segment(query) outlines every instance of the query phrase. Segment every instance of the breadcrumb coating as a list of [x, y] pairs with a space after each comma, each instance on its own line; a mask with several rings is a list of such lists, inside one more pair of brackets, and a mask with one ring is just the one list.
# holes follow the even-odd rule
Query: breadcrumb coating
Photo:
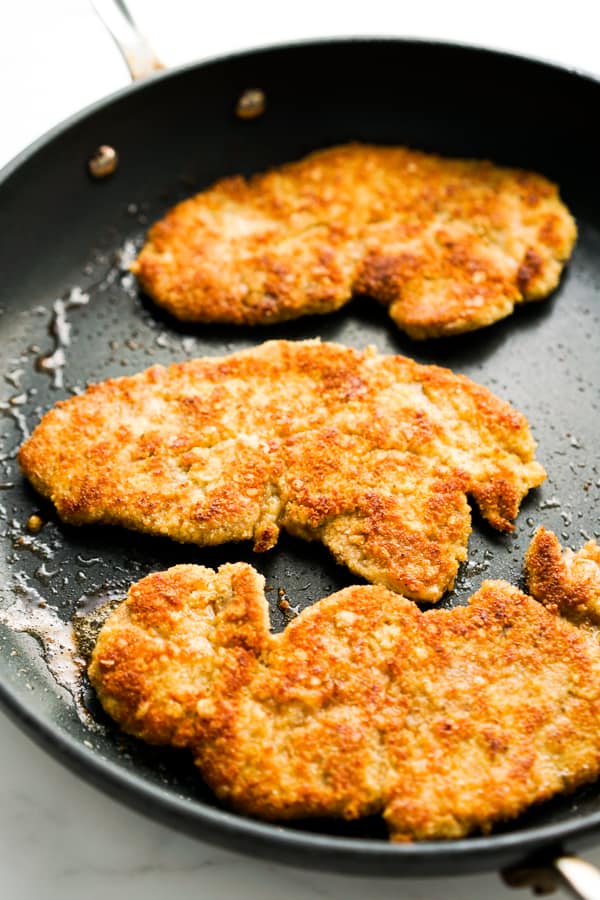
[[459, 562], [464, 560], [471, 527], [468, 493], [494, 528], [510, 532], [523, 496], [546, 477], [534, 457], [535, 446], [525, 417], [485, 388], [444, 368], [420, 365], [404, 357], [379, 355], [372, 347], [363, 352], [328, 343], [275, 341], [226, 357], [197, 359], [93, 385], [84, 394], [59, 403], [45, 416], [18, 453], [22, 469], [38, 491], [51, 499], [62, 519], [73, 524], [104, 522], [206, 546], [251, 539], [257, 552], [275, 546], [281, 527], [296, 537], [324, 542], [338, 561], [365, 578], [422, 601], [435, 601], [453, 585]]
[[352, 586], [307, 607], [281, 634], [270, 634], [263, 578], [246, 564], [223, 565], [218, 571], [186, 564], [150, 575], [135, 585], [101, 630], [88, 671], [103, 706], [124, 730], [149, 742], [189, 748], [203, 776], [218, 797], [239, 811], [272, 821], [315, 816], [353, 818], [381, 813], [395, 841], [458, 838], [516, 816], [528, 807], [596, 778], [600, 773], [600, 645], [598, 641], [598, 610], [600, 602], [600, 550], [593, 541], [578, 553], [562, 557], [557, 537], [543, 530], [537, 533], [526, 558], [531, 597], [503, 581], [486, 581], [467, 606], [421, 612], [414, 603], [379, 586]]
[[266, 324], [339, 309], [355, 294], [366, 294], [386, 306], [394, 322], [413, 338], [435, 337], [480, 329], [510, 314], [516, 304], [545, 297], [557, 286], [563, 265], [571, 253], [576, 235], [575, 221], [559, 198], [557, 187], [541, 175], [480, 161], [449, 159], [404, 148], [351, 144], [318, 151], [301, 160], [249, 178], [229, 177], [174, 207], [151, 228], [146, 244], [132, 267], [146, 293], [175, 316], [186, 321]]

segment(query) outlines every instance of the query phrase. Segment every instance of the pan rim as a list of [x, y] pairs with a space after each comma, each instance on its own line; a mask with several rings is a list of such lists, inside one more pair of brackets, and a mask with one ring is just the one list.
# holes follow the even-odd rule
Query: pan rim
[[[367, 840], [301, 831], [288, 824], [262, 822], [194, 800], [171, 795], [133, 771], [127, 770], [100, 756], [53, 722], [23, 705], [16, 691], [0, 682], [0, 704], [12, 720], [38, 744], [77, 775], [125, 804], [149, 815], [158, 810], [167, 815], [169, 825], [213, 843], [227, 844], [227, 836], [238, 839], [237, 850], [243, 850], [242, 842], [245, 837], [254, 849], [260, 845], [263, 857], [280, 849], [298, 855], [297, 865], [302, 865], [310, 856], [317, 866], [315, 854], [329, 853], [341, 860], [361, 859], [354, 871], [364, 870], [376, 860], [389, 864], [385, 870], [369, 870], [371, 875], [415, 875], [415, 864], [447, 860], [447, 869], [464, 857], [477, 857], [477, 863], [469, 870], [482, 871], [494, 868], [499, 854], [520, 858], [535, 850], [600, 830], [600, 812], [583, 814], [577, 819], [531, 827], [517, 832], [468, 837], [455, 840], [397, 844], [381, 839]], [[550, 60], [485, 46], [416, 37], [359, 35], [312, 38], [278, 44], [268, 44], [203, 58], [152, 74], [142, 81], [126, 85], [79, 110], [51, 128], [22, 150], [0, 170], [0, 188], [39, 152], [69, 130], [119, 100], [167, 79], [179, 77], [198, 68], [264, 54], [336, 45], [393, 44], [431, 50], [445, 50], [517, 61], [600, 85], [600, 75]], [[443, 872], [439, 869], [421, 874], [439, 875]], [[405, 873], [402, 864], [413, 864]], [[321, 868], [334, 868], [325, 864]]]
[[[60, 728], [56, 728], [24, 706], [5, 685], [0, 684], [0, 701], [6, 713], [29, 737], [74, 774], [130, 808], [149, 816], [156, 810], [169, 813], [169, 826], [209, 843], [226, 844], [227, 836], [250, 839], [248, 850], [259, 845], [265, 856], [278, 849], [299, 855], [297, 865], [302, 866], [304, 854], [314, 859], [314, 854], [327, 852], [342, 860], [360, 858], [365, 869], [374, 861], [396, 864], [445, 860], [451, 863], [465, 856], [477, 858], [478, 864], [470, 871], [485, 871], [496, 867], [499, 854], [521, 859], [543, 848], [563, 845], [566, 838], [582, 837], [600, 829], [600, 811], [582, 816], [579, 820], [547, 824], [512, 833], [481, 835], [449, 840], [397, 843], [388, 840], [355, 838], [308, 832], [294, 828], [293, 823], [267, 822], [246, 817], [234, 811], [209, 806], [203, 802], [164, 793], [160, 787], [149, 782], [136, 772], [127, 770], [102, 757]], [[394, 868], [393, 875], [415, 875], [414, 869], [405, 873]], [[390, 869], [374, 872], [370, 868], [368, 874], [391, 875]], [[444, 868], [429, 873], [422, 871], [423, 876], [444, 874]], [[208, 829], [216, 829], [223, 840], [213, 840], [214, 831]]]
[[0, 168], [0, 187], [27, 162], [48, 144], [72, 127], [120, 99], [146, 89], [153, 84], [174, 78], [201, 67], [227, 62], [257, 55], [331, 45], [396, 44], [440, 50], [456, 51], [511, 60], [558, 72], [599, 85], [600, 75], [580, 67], [567, 65], [544, 57], [533, 56], [483, 45], [463, 43], [432, 38], [380, 35], [354, 35], [311, 38], [277, 44], [265, 44], [217, 55], [204, 57], [150, 73], [142, 79], [131, 82], [97, 99], [60, 121], [31, 142]]

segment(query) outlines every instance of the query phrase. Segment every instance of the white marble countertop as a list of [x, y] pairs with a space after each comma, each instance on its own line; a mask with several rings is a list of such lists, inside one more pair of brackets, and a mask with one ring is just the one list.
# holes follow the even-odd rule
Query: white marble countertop
[[[0, 711], [0, 895], [10, 900], [98, 897], [156, 900], [167, 892], [178, 898], [269, 900], [285, 895], [296, 900], [319, 898], [361, 898], [370, 890], [380, 900], [421, 897], [430, 900], [497, 900], [529, 894], [507, 890], [495, 873], [449, 879], [405, 880], [355, 878], [300, 871], [230, 853], [180, 835], [133, 812], [88, 786], [30, 742]], [[498, 47], [553, 60], [600, 73], [600, 9], [597, 0], [503, 0], [492, 5], [478, 0], [424, 0], [410, 4], [380, 0], [359, 3], [354, 0], [305, 0], [297, 6], [280, 2], [228, 0], [207, 4], [184, 0], [132, 0], [131, 8], [162, 59], [169, 65], [238, 48], [298, 38], [339, 34], [391, 34], [438, 38]], [[86, 0], [22, 0], [3, 4], [0, 34], [0, 167], [57, 121], [128, 81], [126, 70], [113, 44]], [[600, 866], [600, 838], [596, 847], [586, 857]]]

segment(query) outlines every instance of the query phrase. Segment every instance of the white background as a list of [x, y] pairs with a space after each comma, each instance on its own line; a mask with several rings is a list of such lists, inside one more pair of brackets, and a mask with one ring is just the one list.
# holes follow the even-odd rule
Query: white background
[[[456, 879], [373, 880], [299, 871], [234, 855], [182, 836], [127, 810], [82, 782], [31, 743], [0, 712], [0, 896], [8, 900], [106, 898], [162, 900], [167, 892], [174, 898], [210, 900], [263, 900], [333, 898], [352, 900], [371, 895], [381, 900], [420, 898], [431, 900], [497, 900], [529, 896], [504, 887], [495, 873]], [[302, 0], [298, 4], [263, 0], [196, 2], [181, 0], [131, 0], [130, 7], [164, 63], [175, 64], [235, 49], [303, 37], [345, 34], [374, 34], [441, 38], [523, 52], [600, 74], [600, 0], [529, 1], [419, 0], [388, 2], [381, 0]], [[115, 47], [86, 0], [0, 0], [0, 167], [55, 123], [94, 100], [128, 83], [127, 71]], [[597, 849], [586, 856], [600, 866], [600, 837]], [[599, 116], [590, 110], [591, 124]]]

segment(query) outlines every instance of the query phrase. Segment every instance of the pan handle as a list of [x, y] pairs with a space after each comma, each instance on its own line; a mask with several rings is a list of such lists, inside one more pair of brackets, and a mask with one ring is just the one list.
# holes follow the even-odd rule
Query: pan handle
[[124, 59], [131, 76], [134, 81], [145, 77], [155, 71], [163, 69], [164, 65], [158, 58], [147, 40], [141, 33], [124, 0], [91, 0], [94, 9], [112, 36]]
[[583, 900], [600, 900], [600, 870], [586, 861], [575, 856], [563, 855], [554, 860], [554, 866], [560, 874], [566, 887], [570, 889], [576, 898]]
[[600, 900], [600, 870], [588, 862], [576, 856], [563, 853], [542, 861], [527, 863], [505, 870], [502, 874], [505, 883], [511, 887], [529, 887], [536, 896], [551, 894], [559, 887], [566, 888], [572, 896], [578, 900]]

